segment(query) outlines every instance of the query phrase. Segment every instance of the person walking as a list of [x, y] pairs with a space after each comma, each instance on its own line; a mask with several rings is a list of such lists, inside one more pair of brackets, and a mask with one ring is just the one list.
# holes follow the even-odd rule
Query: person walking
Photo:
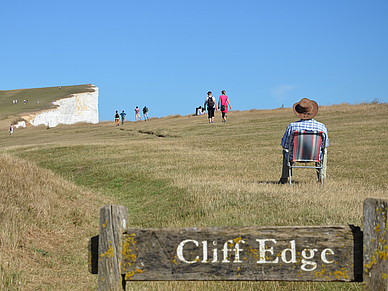
[[124, 123], [124, 122], [126, 114], [124, 111], [124, 109], [120, 114], [122, 122], [123, 125]]
[[118, 112], [116, 109], [115, 120], [115, 125], [118, 126], [119, 126], [120, 117]]
[[222, 90], [222, 94], [219, 98], [218, 107], [218, 109], [220, 109], [222, 113], [222, 122], [226, 122], [226, 117], [227, 117], [226, 113], [228, 112], [228, 104], [231, 111], [232, 110], [231, 105], [225, 90]]
[[135, 121], [136, 119], [136, 122], [138, 117], [141, 121], [142, 119], [139, 112], [141, 111], [139, 110], [138, 106], [136, 106], [135, 111]]
[[214, 111], [217, 110], [216, 103], [216, 99], [212, 96], [212, 92], [210, 91], [208, 91], [207, 95], [204, 105], [205, 109], [207, 104], [209, 123], [214, 123]]
[[145, 106], [144, 105], [143, 112], [144, 119], [146, 122], [149, 118], [148, 117], [148, 108]]
[[11, 123], [9, 130], [11, 137], [13, 134], [13, 126]]

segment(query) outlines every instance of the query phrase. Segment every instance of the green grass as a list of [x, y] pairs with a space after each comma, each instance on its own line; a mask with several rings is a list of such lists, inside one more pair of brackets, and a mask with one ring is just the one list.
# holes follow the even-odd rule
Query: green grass
[[[16, 130], [12, 138], [5, 132], [0, 132], [0, 151], [37, 164], [80, 188], [91, 192], [96, 200], [106, 199], [129, 208], [130, 227], [177, 227], [270, 225], [275, 226], [352, 224], [362, 227], [362, 203], [365, 198], [372, 197], [388, 199], [388, 152], [385, 147], [388, 142], [388, 103], [353, 105], [344, 104], [325, 107], [321, 107], [316, 119], [326, 124], [329, 132], [330, 145], [328, 151], [328, 176], [325, 186], [321, 189], [312, 170], [295, 170], [293, 178], [293, 186], [277, 185], [281, 170], [281, 153], [280, 140], [288, 123], [296, 119], [290, 108], [271, 110], [254, 110], [243, 112], [230, 112], [226, 124], [221, 123], [218, 115], [215, 124], [208, 124], [205, 116], [166, 117], [145, 122], [129, 122], [116, 128], [113, 123], [63, 125], [47, 130], [42, 126]], [[127, 286], [127, 290], [216, 290], [221, 289], [240, 290], [361, 290], [363, 285], [355, 283], [232, 282], [133, 282]], [[85, 210], [79, 202], [79, 212], [71, 211], [65, 216], [68, 223], [89, 229], [83, 239], [95, 231], [98, 219], [90, 221], [84, 217]], [[37, 244], [34, 248], [46, 251], [55, 259], [55, 252]], [[66, 194], [66, 199], [76, 203], [81, 198]], [[94, 208], [87, 214], [91, 217], [98, 217], [98, 211]], [[79, 268], [86, 268], [86, 263], [79, 262]], [[96, 284], [97, 278], [91, 279]]]

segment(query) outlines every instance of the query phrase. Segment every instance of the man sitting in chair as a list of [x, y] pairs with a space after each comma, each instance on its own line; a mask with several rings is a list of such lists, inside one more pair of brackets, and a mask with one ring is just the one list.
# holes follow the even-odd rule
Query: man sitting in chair
[[308, 131], [321, 131], [325, 134], [326, 138], [326, 143], [320, 147], [325, 150], [322, 173], [323, 181], [324, 182], [326, 178], [326, 173], [327, 149], [326, 149], [329, 145], [329, 141], [326, 128], [324, 124], [317, 121], [313, 119], [318, 112], [318, 105], [315, 101], [304, 98], [299, 102], [295, 103], [293, 106], [293, 110], [296, 115], [301, 120], [294, 122], [290, 123], [287, 128], [281, 141], [281, 144], [283, 148], [283, 162], [282, 175], [279, 181], [279, 184], [286, 184], [288, 181], [289, 172], [289, 168], [287, 164], [288, 154], [290, 139], [291, 134], [295, 131], [305, 130]]

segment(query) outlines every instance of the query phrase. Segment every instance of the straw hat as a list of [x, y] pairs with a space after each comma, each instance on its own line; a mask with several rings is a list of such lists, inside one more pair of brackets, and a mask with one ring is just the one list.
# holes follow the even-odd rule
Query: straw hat
[[307, 99], [308, 98], [304, 98], [299, 102], [295, 103], [293, 106], [294, 113], [300, 118], [304, 120], [308, 120], [314, 118], [318, 112], [318, 105], [315, 101]]

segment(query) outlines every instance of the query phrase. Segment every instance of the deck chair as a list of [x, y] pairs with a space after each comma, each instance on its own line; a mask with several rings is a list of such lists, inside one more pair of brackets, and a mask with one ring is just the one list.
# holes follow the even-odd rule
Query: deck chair
[[[321, 148], [321, 145], [325, 145], [325, 141], [326, 137], [322, 131], [308, 131], [302, 130], [300, 131], [295, 131], [291, 134], [289, 142], [289, 146], [287, 164], [289, 168], [289, 183], [291, 186], [291, 174], [293, 168], [311, 168], [317, 170], [318, 178], [321, 183], [321, 188], [323, 184], [323, 168], [324, 148]], [[315, 167], [313, 164], [310, 163], [315, 163]]]

